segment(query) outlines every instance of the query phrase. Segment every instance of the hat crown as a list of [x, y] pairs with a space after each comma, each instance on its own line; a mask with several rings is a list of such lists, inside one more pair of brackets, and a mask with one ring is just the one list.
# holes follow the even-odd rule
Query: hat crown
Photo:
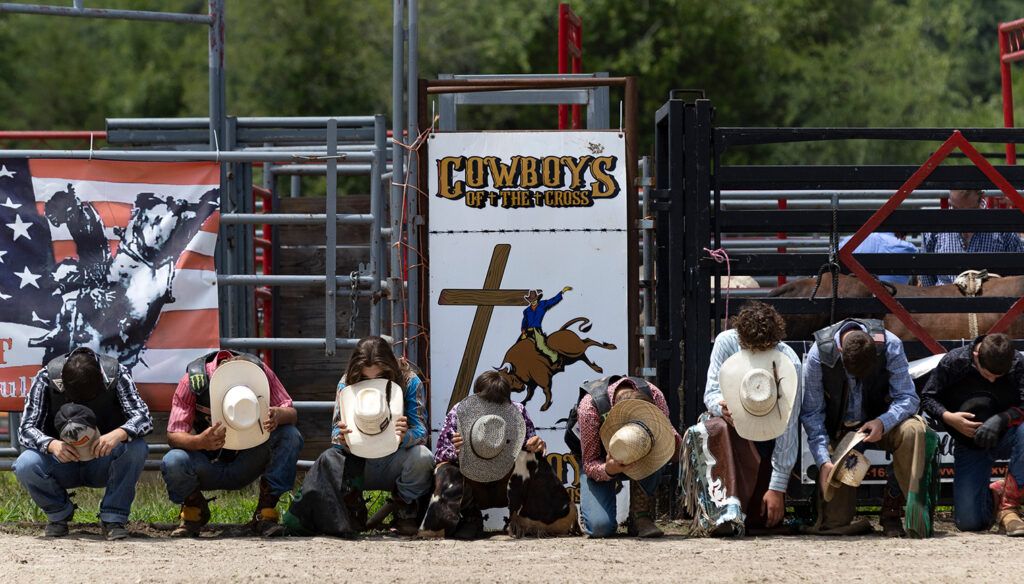
[[235, 430], [242, 430], [250, 428], [257, 424], [260, 418], [260, 407], [256, 393], [248, 385], [236, 385], [228, 390], [224, 396], [222, 407], [225, 421]]
[[470, 434], [470, 444], [473, 452], [482, 459], [492, 459], [498, 456], [506, 447], [509, 441], [506, 422], [502, 417], [492, 414], [480, 416], [473, 424]]
[[778, 390], [775, 378], [769, 371], [761, 368], [755, 368], [748, 371], [743, 377], [740, 383], [740, 399], [742, 407], [753, 416], [764, 416], [774, 410], [778, 399]]
[[390, 405], [387, 401], [385, 394], [375, 387], [359, 389], [355, 397], [354, 421], [358, 430], [365, 435], [376, 435], [382, 433], [389, 423], [391, 418]]
[[608, 454], [618, 462], [626, 465], [631, 464], [647, 455], [653, 447], [653, 439], [650, 431], [640, 421], [631, 421], [617, 430], [608, 441]]
[[854, 450], [844, 457], [835, 473], [836, 479], [841, 483], [853, 487], [859, 487], [863, 481], [870, 467], [870, 462], [862, 452]]

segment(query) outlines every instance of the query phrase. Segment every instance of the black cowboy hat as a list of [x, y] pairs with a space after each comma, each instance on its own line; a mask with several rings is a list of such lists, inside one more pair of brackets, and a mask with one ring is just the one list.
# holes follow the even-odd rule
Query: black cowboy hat
[[[957, 408], [950, 408], [950, 411], [968, 412], [974, 415], [973, 421], [983, 423], [990, 418], [1002, 412], [1005, 408], [1001, 407], [994, 395], [989, 392], [977, 392], [970, 394]], [[960, 433], [947, 425], [943, 424], [946, 431], [965, 444], [972, 446], [976, 446], [974, 439], [966, 436]]]
[[543, 297], [543, 291], [538, 289], [529, 290], [528, 294], [523, 297], [526, 301], [531, 302], [537, 301]]

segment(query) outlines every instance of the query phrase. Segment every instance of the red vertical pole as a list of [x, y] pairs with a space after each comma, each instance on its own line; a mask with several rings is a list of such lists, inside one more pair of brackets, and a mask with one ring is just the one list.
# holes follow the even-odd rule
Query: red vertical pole
[[[1012, 80], [1010, 64], [1005, 57], [1011, 52], [1009, 48], [1009, 40], [1010, 30], [1005, 30], [1000, 25], [999, 30], [1000, 67], [1003, 107], [1004, 127], [1009, 128], [1014, 127], [1012, 84]], [[1011, 143], [1006, 143], [1006, 156], [1007, 164], [1015, 164], [1016, 160], [1015, 144]]]
[[[787, 209], [788, 203], [787, 199], [782, 198], [777, 201], [779, 211]], [[787, 281], [787, 276], [780, 273], [777, 277], [777, 285], [780, 286], [784, 285]], [[784, 241], [787, 237], [786, 232], [777, 232], [777, 238]], [[784, 246], [776, 248], [778, 253], [786, 253], [788, 249]]]

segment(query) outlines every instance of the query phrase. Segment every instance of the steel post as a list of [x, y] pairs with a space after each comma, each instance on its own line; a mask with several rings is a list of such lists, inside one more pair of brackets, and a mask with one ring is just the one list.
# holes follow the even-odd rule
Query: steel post
[[[407, 204], [408, 218], [406, 229], [408, 244], [405, 253], [411, 257], [406, 277], [407, 283], [407, 342], [404, 346], [405, 354], [414, 356], [418, 354], [418, 336], [421, 332], [419, 308], [421, 269], [419, 242], [419, 228], [421, 221], [419, 210], [420, 197], [418, 190], [406, 188], [406, 192], [410, 193]], [[418, 79], [419, 75], [418, 62], [418, 0], [408, 0], [408, 47], [407, 102], [408, 106], [407, 125], [408, 143], [414, 144], [419, 137], [418, 108]], [[410, 156], [406, 183], [410, 185], [418, 185], [418, 164], [413, 164], [413, 155]], [[415, 156], [415, 160], [419, 162], [419, 152]]]
[[[392, 85], [392, 157], [393, 177], [391, 185], [391, 220], [392, 238], [401, 241], [402, 228], [400, 211], [403, 207], [403, 184], [407, 182], [405, 170], [405, 153], [403, 135], [403, 128], [405, 89], [403, 84], [404, 65], [403, 52], [405, 37], [403, 18], [405, 4], [404, 0], [393, 0]], [[392, 279], [391, 293], [398, 298], [398, 302], [392, 304], [392, 320], [391, 335], [396, 343], [404, 340], [406, 336], [403, 324], [407, 318], [402, 309], [406, 303], [406, 295], [400, 280]], [[392, 266], [401, 266], [404, 251], [393, 245], [390, 253]]]
[[[325, 259], [325, 271], [327, 279], [325, 283], [325, 354], [329, 357], [334, 355], [336, 348], [335, 344], [337, 320], [336, 286], [337, 232], [338, 226], [336, 221], [326, 221]], [[327, 217], [336, 218], [337, 214], [337, 160], [335, 156], [337, 152], [337, 121], [330, 118], [327, 122], [327, 143], [326, 210]]]
[[383, 306], [379, 295], [381, 291], [380, 281], [384, 276], [384, 251], [383, 220], [384, 214], [383, 185], [381, 179], [386, 163], [385, 157], [386, 145], [386, 119], [382, 114], [375, 118], [375, 143], [370, 178], [370, 208], [372, 219], [370, 234], [370, 270], [375, 282], [372, 288], [375, 300], [371, 302], [370, 335], [381, 335]]

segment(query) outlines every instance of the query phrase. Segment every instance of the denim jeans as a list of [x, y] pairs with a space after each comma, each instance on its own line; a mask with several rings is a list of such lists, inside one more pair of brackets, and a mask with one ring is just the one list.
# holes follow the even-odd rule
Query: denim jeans
[[109, 523], [123, 523], [127, 521], [135, 495], [137, 481], [143, 470], [148, 453], [148, 445], [140, 438], [118, 444], [109, 455], [86, 462], [61, 463], [52, 454], [29, 450], [21, 452], [13, 467], [17, 480], [26, 488], [33, 500], [46, 514], [49, 521], [61, 521], [70, 519], [74, 512], [74, 507], [68, 496], [67, 489], [78, 487], [104, 487], [105, 491], [100, 506], [100, 520]]
[[395, 452], [385, 457], [365, 460], [364, 480], [363, 488], [367, 490], [381, 490], [398, 493], [405, 502], [412, 503], [432, 490], [434, 465], [433, 454], [424, 446], [419, 445], [408, 448], [400, 448]]
[[172, 449], [163, 457], [161, 469], [171, 501], [179, 505], [194, 491], [241, 489], [262, 475], [266, 478], [271, 494], [280, 495], [291, 490], [294, 485], [298, 456], [304, 444], [301, 434], [294, 425], [282, 425], [275, 429], [267, 442], [259, 446], [238, 452], [236, 457], [229, 462], [211, 460], [205, 452]]
[[1024, 424], [1009, 429], [994, 449], [980, 449], [964, 446], [957, 442], [954, 447], [954, 521], [959, 530], [964, 531], [988, 530], [994, 521], [993, 503], [989, 488], [994, 460], [1009, 459], [1008, 470], [1019, 485], [1024, 484]]
[[[606, 537], [614, 535], [618, 526], [616, 518], [616, 481], [595, 481], [585, 474], [581, 472], [580, 481], [580, 502], [581, 522], [584, 533], [592, 537]], [[657, 487], [662, 470], [660, 469], [646, 478], [638, 481], [639, 487], [649, 496], [653, 495]]]

